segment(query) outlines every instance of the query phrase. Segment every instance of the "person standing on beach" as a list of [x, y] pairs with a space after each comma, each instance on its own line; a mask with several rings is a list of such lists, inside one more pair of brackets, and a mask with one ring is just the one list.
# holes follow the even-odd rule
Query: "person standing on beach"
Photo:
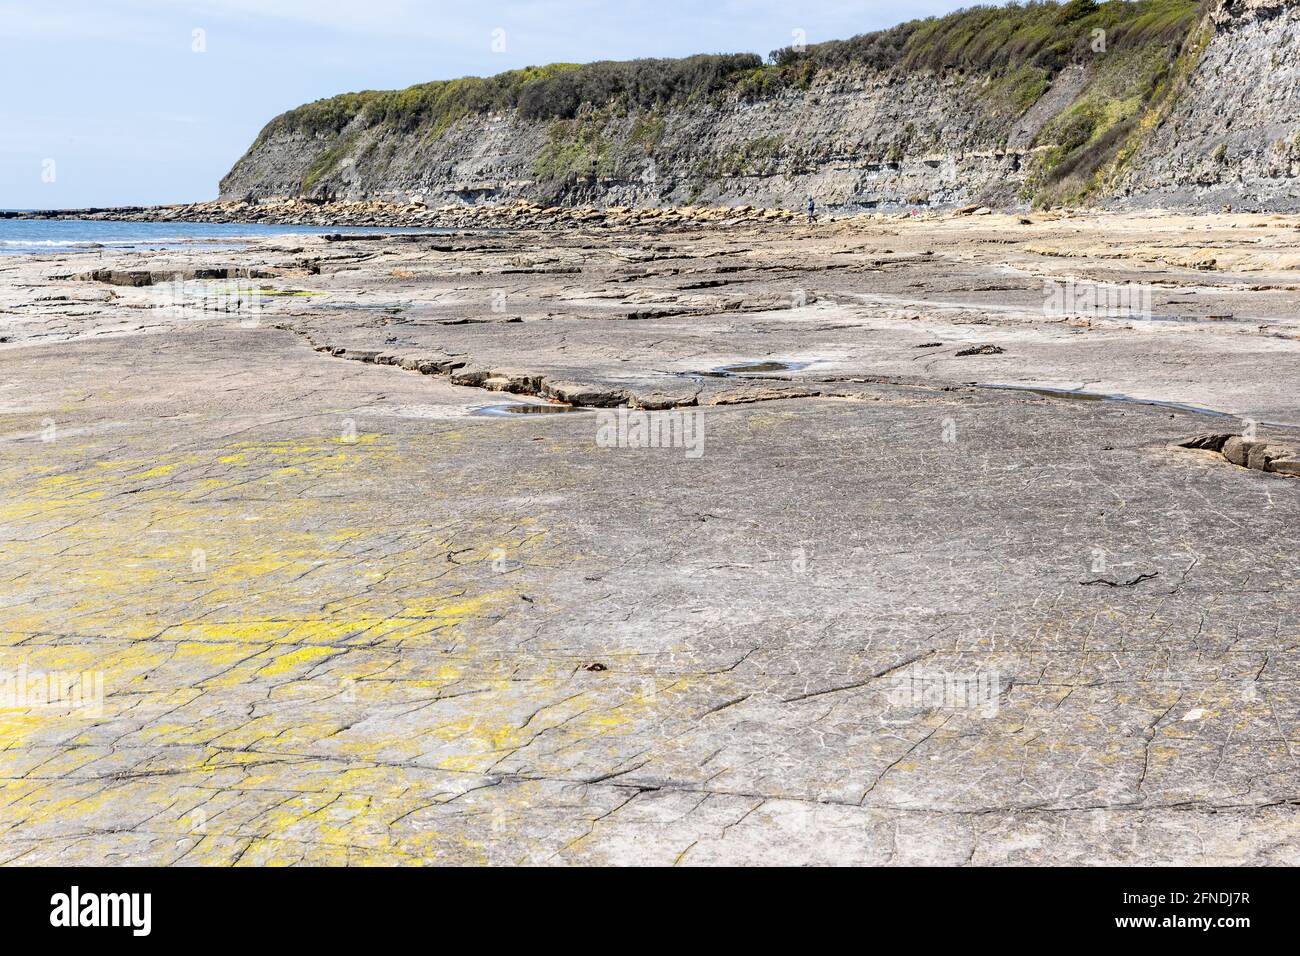
[[807, 211], [808, 221], [810, 224], [814, 222], [816, 217], [815, 208], [815, 203], [813, 197], [809, 196], [807, 200]]

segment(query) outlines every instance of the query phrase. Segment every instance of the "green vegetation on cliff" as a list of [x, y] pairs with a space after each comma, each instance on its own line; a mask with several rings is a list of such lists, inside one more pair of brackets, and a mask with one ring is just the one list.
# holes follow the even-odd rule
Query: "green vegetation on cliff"
[[514, 109], [530, 120], [572, 119], [584, 105], [604, 106], [616, 101], [625, 107], [651, 108], [657, 105], [708, 97], [728, 89], [735, 77], [763, 65], [755, 54], [728, 55], [702, 55], [681, 59], [647, 59], [622, 62], [606, 61], [581, 65], [557, 64], [511, 71], [486, 78], [471, 77], [426, 83], [398, 91], [372, 91], [345, 94], [308, 104], [277, 117], [263, 132], [263, 137], [282, 131], [335, 134], [358, 118], [364, 126], [386, 125], [400, 132], [430, 128], [437, 134], [463, 116]]
[[1099, 73], [1084, 93], [1040, 131], [1035, 142], [1044, 149], [1026, 181], [1023, 195], [1039, 207], [1082, 204], [1121, 170], [1163, 115], [1172, 93], [1190, 73], [1208, 41], [1208, 33], [1190, 37], [1177, 52], [1153, 43], [1109, 58], [1107, 71]]
[[791, 86], [806, 88], [819, 71], [864, 69], [980, 72], [1020, 78], [1012, 102], [1023, 110], [1045, 89], [1051, 75], [1070, 62], [1089, 58], [1099, 30], [1104, 32], [1108, 53], [1159, 44], [1178, 46], [1198, 16], [1201, 0], [1071, 0], [1063, 4], [1052, 2], [975, 7], [940, 18], [911, 21], [881, 32], [773, 52], [766, 63], [756, 54], [699, 55], [681, 59], [648, 59], [530, 67], [485, 78], [472, 77], [421, 84], [402, 90], [349, 93], [310, 103], [275, 118], [261, 136], [288, 131], [333, 135], [358, 119], [363, 126], [385, 125], [403, 133], [419, 129], [436, 136], [462, 116], [514, 109], [526, 118], [540, 120], [572, 119], [584, 108], [616, 104], [625, 109], [645, 109], [726, 95], [765, 97]]
[[[374, 157], [409, 143], [424, 150], [463, 118], [512, 111], [525, 120], [546, 124], [547, 140], [532, 164], [536, 179], [557, 190], [592, 175], [628, 180], [640, 177], [659, 160], [676, 160], [669, 110], [767, 99], [792, 90], [805, 90], [815, 102], [822, 89], [814, 85], [823, 73], [828, 86], [859, 74], [898, 77], [920, 74], [960, 78], [980, 100], [993, 128], [1025, 114], [1050, 90], [1063, 70], [1078, 64], [1086, 69], [1086, 84], [1079, 95], [1057, 105], [1038, 134], [1023, 196], [1039, 204], [1082, 202], [1131, 153], [1158, 105], [1166, 99], [1204, 0], [1050, 0], [1002, 6], [976, 6], [944, 17], [918, 20], [852, 38], [772, 51], [766, 61], [752, 53], [530, 67], [483, 78], [471, 77], [420, 84], [403, 90], [348, 93], [308, 104], [277, 117], [265, 128], [252, 148], [286, 134], [311, 137], [315, 144], [301, 179], [302, 191], [325, 187], [358, 147]], [[816, 156], [779, 137], [759, 137], [751, 142], [690, 157], [690, 179], [702, 189], [711, 177], [764, 176], [816, 165]], [[935, 132], [913, 143], [910, 122], [904, 132], [862, 147], [874, 159], [897, 165], [913, 154], [943, 147]]]
[[1201, 0], [1112, 0], [1100, 4], [1091, 0], [1071, 0], [1063, 4], [1052, 2], [973, 7], [944, 17], [908, 22], [880, 32], [808, 46], [802, 52], [789, 47], [774, 52], [771, 58], [778, 66], [810, 62], [820, 69], [864, 66], [876, 69], [917, 69], [993, 72], [1014, 71], [1027, 64], [1053, 72], [1071, 62], [1086, 59], [1094, 50], [1095, 30], [1103, 30], [1108, 51], [1121, 51], [1154, 43], [1179, 44], [1200, 14]]

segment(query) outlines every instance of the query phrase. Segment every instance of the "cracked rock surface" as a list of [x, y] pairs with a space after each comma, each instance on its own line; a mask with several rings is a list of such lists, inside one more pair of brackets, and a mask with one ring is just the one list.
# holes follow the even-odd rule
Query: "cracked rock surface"
[[[977, 217], [717, 229], [463, 233], [358, 242], [282, 236], [233, 249], [0, 258], [0, 575], [0, 673], [99, 675], [103, 698], [76, 706], [27, 698], [0, 706], [0, 862], [19, 864], [709, 864], [1297, 864], [1300, 706], [1295, 648], [1300, 639], [1300, 481], [1250, 465], [1297, 446], [1300, 229], [1283, 217]], [[598, 410], [623, 404], [699, 417], [703, 448], [601, 446]], [[1142, 283], [1152, 316], [1045, 312], [1045, 282]], [[482, 415], [490, 405], [575, 405], [574, 414]]]

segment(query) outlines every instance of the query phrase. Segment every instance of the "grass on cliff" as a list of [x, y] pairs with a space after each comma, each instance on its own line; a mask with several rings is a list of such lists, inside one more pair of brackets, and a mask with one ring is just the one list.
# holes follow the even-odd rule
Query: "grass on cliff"
[[470, 77], [422, 84], [398, 91], [372, 91], [345, 94], [311, 103], [276, 117], [263, 133], [263, 137], [281, 131], [298, 131], [316, 134], [337, 134], [359, 117], [365, 127], [383, 125], [404, 133], [423, 128], [438, 134], [463, 116], [516, 109], [527, 119], [572, 119], [586, 105], [604, 106], [615, 100], [627, 107], [651, 108], [657, 105], [711, 96], [729, 88], [732, 78], [763, 65], [755, 54], [724, 55], [701, 55], [682, 59], [611, 61], [583, 64], [559, 64], [515, 70], [485, 78]]
[[1017, 68], [1005, 71], [991, 80], [984, 92], [985, 98], [996, 106], [1001, 106], [1004, 112], [1020, 115], [1034, 105], [1051, 86], [1051, 74], [1043, 67], [1030, 64], [1023, 64]]
[[[840, 76], [866, 71], [963, 75], [979, 79], [988, 108], [997, 114], [1022, 115], [1044, 95], [1061, 69], [1078, 62], [1094, 67], [1087, 93], [1047, 127], [1037, 143], [1044, 148], [1030, 176], [1029, 197], [1040, 203], [1079, 201], [1128, 150], [1154, 104], [1164, 97], [1174, 59], [1203, 11], [1203, 0], [1051, 0], [1001, 6], [980, 6], [847, 39], [773, 51], [766, 62], [753, 53], [529, 67], [484, 78], [469, 77], [421, 84], [401, 90], [349, 93], [305, 105], [275, 118], [262, 132], [256, 145], [283, 132], [308, 134], [321, 144], [302, 181], [304, 192], [326, 183], [361, 140], [362, 130], [380, 129], [429, 144], [464, 117], [515, 110], [525, 119], [550, 123], [548, 140], [533, 169], [539, 179], [555, 182], [594, 172], [601, 176], [622, 175], [653, 157], [666, 133], [665, 109], [684, 104], [719, 104], [729, 99], [765, 99], [791, 88], [808, 89], [820, 72]], [[703, 160], [698, 175], [762, 174], [778, 156], [794, 156], [794, 146], [758, 142], [750, 148]], [[617, 144], [602, 140], [610, 118], [633, 115], [632, 135]], [[899, 161], [900, 144], [892, 143], [883, 159]]]
[[1146, 138], [1161, 121], [1178, 86], [1187, 81], [1207, 44], [1210, 35], [1204, 31], [1190, 38], [1176, 57], [1169, 56], [1166, 49], [1153, 44], [1114, 58], [1106, 71], [1098, 73], [1088, 88], [1066, 109], [1045, 126], [1036, 137], [1035, 145], [1042, 148], [1026, 180], [1022, 195], [1040, 207], [1082, 204], [1108, 183], [1113, 184]]
[[1190, 37], [1179, 55], [1168, 68], [1151, 78], [1152, 87], [1145, 93], [1139, 114], [1126, 118], [1118, 128], [1104, 132], [1105, 149], [1093, 147], [1094, 157], [1072, 169], [1059, 167], [1049, 173], [1047, 187], [1041, 187], [1033, 197], [1036, 204], [1042, 206], [1081, 203], [1098, 190], [1114, 187], [1143, 143], [1165, 119], [1171, 106], [1177, 99], [1177, 91], [1189, 81], [1209, 42], [1213, 32], [1206, 27]]
[[1091, 56], [1096, 30], [1104, 30], [1108, 53], [1159, 43], [1177, 44], [1196, 20], [1202, 0], [1071, 0], [1065, 3], [1048, 2], [975, 7], [940, 18], [918, 20], [854, 38], [773, 51], [766, 63], [756, 54], [704, 54], [682, 59], [648, 59], [530, 67], [485, 78], [472, 77], [421, 84], [402, 90], [349, 93], [310, 103], [275, 118], [259, 139], [286, 130], [333, 136], [358, 119], [363, 126], [385, 126], [404, 133], [418, 129], [436, 137], [463, 116], [516, 109], [526, 118], [538, 120], [573, 119], [584, 107], [642, 109], [733, 95], [754, 98], [770, 96], [789, 86], [806, 88], [818, 72], [862, 69], [954, 71], [1020, 76], [1021, 83], [1012, 99], [1017, 107], [1027, 108], [1062, 65]]

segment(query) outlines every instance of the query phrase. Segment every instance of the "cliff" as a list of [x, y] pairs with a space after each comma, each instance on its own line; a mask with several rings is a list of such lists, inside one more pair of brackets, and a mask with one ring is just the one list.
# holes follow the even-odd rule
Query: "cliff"
[[773, 52], [766, 61], [749, 54], [530, 68], [489, 77], [435, 82], [400, 91], [351, 93], [306, 105], [273, 119], [221, 183], [222, 199], [300, 195], [444, 203], [525, 199], [551, 204], [641, 206], [696, 204], [798, 206], [810, 194], [824, 207], [863, 209], [915, 206], [1120, 203], [1300, 208], [1299, 0], [1223, 0], [1210, 6], [1190, 0], [1075, 1], [975, 9], [845, 40]]
[[1107, 187], [1124, 204], [1214, 208], [1226, 203], [1242, 209], [1293, 211], [1300, 209], [1300, 4], [1294, 0], [1236, 0], [1214, 7], [1202, 50], [1183, 89], [1155, 119], [1150, 132], [1123, 173]]

